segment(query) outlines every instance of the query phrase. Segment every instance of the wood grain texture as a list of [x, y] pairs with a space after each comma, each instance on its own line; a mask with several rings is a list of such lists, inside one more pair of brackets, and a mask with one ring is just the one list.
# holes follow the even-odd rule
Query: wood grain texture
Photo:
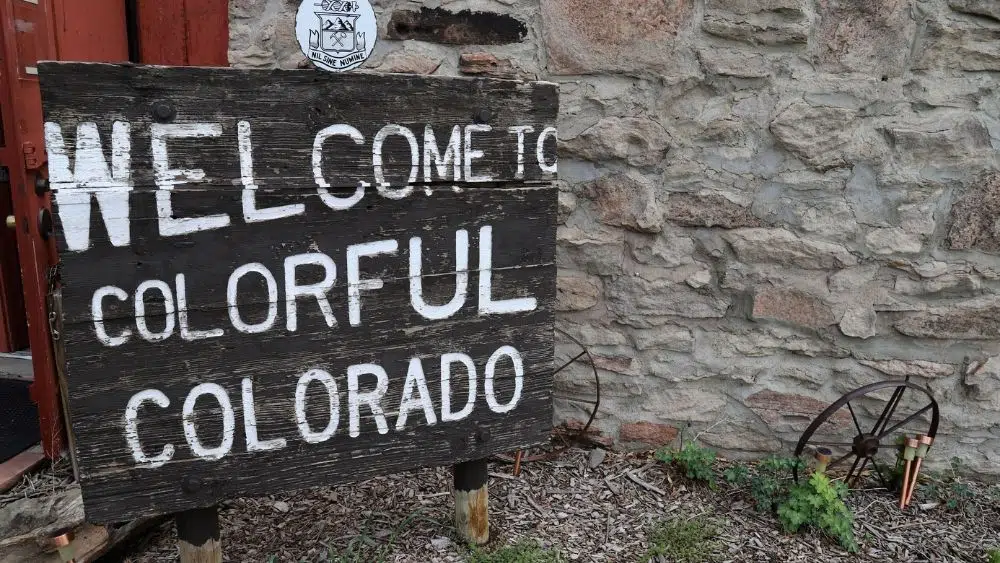
[[[535, 145], [529, 133], [523, 177], [517, 173], [517, 138], [507, 127], [529, 124], [537, 134], [553, 126], [558, 112], [555, 86], [508, 81], [352, 74], [337, 77], [312, 71], [258, 71], [45, 63], [40, 70], [47, 121], [61, 125], [71, 161], [78, 123], [97, 123], [109, 158], [111, 121], [128, 121], [132, 126], [128, 245], [113, 247], [96, 204], [90, 213], [90, 248], [71, 252], [65, 243], [66, 206], [56, 206], [56, 236], [61, 245], [63, 327], [70, 409], [88, 521], [111, 522], [212, 506], [225, 499], [342, 483], [423, 466], [450, 465], [544, 442], [551, 428], [551, 406], [557, 190], [535, 161]], [[320, 129], [336, 123], [348, 123], [365, 135], [365, 145], [328, 141], [323, 170], [337, 196], [352, 194], [360, 181], [372, 182], [372, 138], [386, 123], [410, 127], [422, 144], [425, 126], [432, 126], [443, 151], [452, 127], [471, 125], [485, 106], [493, 132], [476, 133], [476, 172], [493, 176], [487, 184], [419, 179], [410, 196], [388, 199], [371, 186], [351, 209], [335, 211], [322, 203], [312, 171], [313, 138]], [[204, 169], [205, 180], [173, 189], [174, 217], [228, 214], [232, 222], [226, 227], [177, 236], [161, 235], [150, 139], [151, 105], [165, 99], [178, 110], [173, 123], [220, 123], [221, 138], [170, 141], [170, 167]], [[328, 371], [335, 381], [340, 412], [337, 432], [323, 443], [306, 443], [295, 415], [298, 377], [314, 368]], [[285, 260], [299, 254], [326, 255], [336, 264], [336, 278], [326, 293], [335, 325], [313, 296], [294, 300], [297, 324], [289, 328]], [[427, 303], [446, 304], [456, 292], [456, 234], [468, 233], [468, 288], [463, 306], [445, 320], [427, 320], [411, 305], [410, 239], [421, 237], [421, 286]], [[471, 415], [456, 421], [441, 421], [441, 354], [467, 353], [477, 369], [477, 394]], [[237, 122], [251, 122], [258, 207], [303, 204], [300, 215], [250, 224], [244, 222]], [[380, 432], [380, 416], [362, 403], [356, 438], [349, 435], [347, 368], [374, 363], [386, 370], [388, 386], [380, 401], [388, 431]], [[232, 404], [236, 429], [226, 435], [220, 406], [210, 395], [198, 399], [191, 415], [199, 440], [211, 448], [231, 437], [233, 447], [220, 459], [199, 458], [186, 440], [182, 407], [194, 386], [206, 383], [219, 384]], [[360, 259], [361, 279], [382, 279], [383, 287], [360, 292], [360, 325], [350, 323], [347, 248], [375, 241], [397, 241], [396, 253]], [[159, 468], [137, 463], [125, 438], [125, 409], [131, 397], [145, 389], [159, 389], [170, 401], [164, 408], [147, 401], [139, 410], [137, 432], [144, 452], [151, 457], [171, 443], [175, 455]], [[183, 274], [187, 326], [193, 330], [221, 329], [221, 336], [194, 340], [182, 338], [180, 315], [168, 312], [165, 298], [155, 291], [145, 293], [143, 318], [137, 320], [133, 295], [141, 283], [158, 279], [170, 287], [170, 300], [178, 300], [179, 274]], [[438, 420], [430, 423], [421, 408], [411, 410], [399, 431], [396, 427], [411, 358], [419, 358]], [[516, 378], [510, 361], [500, 360], [493, 383], [496, 402], [507, 404], [520, 384], [520, 398], [513, 410], [497, 413], [486, 400], [484, 373], [488, 358], [502, 346], [513, 346], [523, 359], [523, 379]], [[105, 299], [102, 310], [107, 334], [131, 333], [124, 345], [106, 346], [96, 336], [92, 307], [94, 291], [110, 284], [129, 294], [127, 300]], [[478, 283], [491, 275], [493, 300], [535, 297], [535, 309], [505, 314], [481, 314]], [[385, 143], [385, 165], [394, 188], [404, 186], [411, 166], [408, 144], [398, 135]], [[286, 439], [284, 448], [250, 452], [242, 390], [245, 379], [252, 383], [258, 440]], [[313, 430], [322, 430], [330, 416], [326, 388], [316, 382], [306, 389], [307, 417]], [[227, 283], [236, 269], [251, 262], [267, 269], [276, 278], [277, 296], [272, 301], [263, 277], [250, 274], [238, 284], [235, 305], [227, 298]], [[454, 411], [463, 407], [468, 392], [465, 367], [455, 364], [450, 382]], [[273, 327], [255, 335], [237, 331], [231, 319], [234, 309], [247, 324], [266, 320], [276, 304]], [[321, 267], [300, 267], [294, 280], [300, 285], [322, 280]], [[173, 324], [170, 336], [154, 343], [138, 336], [137, 321], [156, 333]], [[493, 233], [489, 269], [479, 260], [484, 227]], [[555, 136], [542, 148], [547, 164], [555, 161]], [[375, 376], [359, 379], [359, 393], [374, 389]]]

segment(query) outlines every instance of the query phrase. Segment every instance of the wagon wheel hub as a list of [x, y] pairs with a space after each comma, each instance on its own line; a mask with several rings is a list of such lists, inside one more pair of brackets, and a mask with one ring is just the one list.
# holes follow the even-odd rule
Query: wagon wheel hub
[[853, 440], [853, 450], [856, 455], [860, 457], [870, 457], [874, 455], [878, 452], [880, 444], [879, 439], [877, 436], [870, 434], [860, 434]]

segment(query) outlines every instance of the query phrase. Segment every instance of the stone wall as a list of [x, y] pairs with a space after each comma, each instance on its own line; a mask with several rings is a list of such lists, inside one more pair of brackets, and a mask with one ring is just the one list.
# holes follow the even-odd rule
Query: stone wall
[[[601, 374], [602, 407], [596, 423], [605, 436], [627, 446], [656, 446], [674, 438], [680, 429], [734, 456], [787, 450], [812, 416], [843, 393], [865, 384], [905, 376], [930, 387], [942, 405], [937, 462], [958, 454], [977, 471], [1000, 474], [1000, 62], [1000, 2], [991, 0], [375, 0], [382, 35], [367, 70], [445, 75], [477, 74], [551, 80], [561, 84], [560, 138], [559, 327], [589, 345]], [[244, 67], [307, 67], [293, 37], [294, 0], [232, 0], [231, 63]], [[557, 411], [561, 422], [583, 419], [594, 391], [589, 365], [578, 365], [559, 374]], [[889, 393], [856, 405], [860, 417], [876, 416]], [[563, 340], [558, 355], [566, 358], [574, 347]], [[851, 425], [842, 412], [833, 423]]]

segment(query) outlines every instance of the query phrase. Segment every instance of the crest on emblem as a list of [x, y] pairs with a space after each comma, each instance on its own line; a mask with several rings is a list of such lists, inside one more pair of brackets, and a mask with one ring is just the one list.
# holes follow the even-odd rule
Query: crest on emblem
[[305, 0], [300, 8], [297, 20], [297, 33], [304, 52], [314, 64], [328, 70], [348, 70], [357, 66], [370, 56], [377, 31], [374, 13], [368, 0]]
[[365, 33], [358, 31], [357, 22], [360, 16], [357, 3], [353, 0], [326, 0], [316, 6], [322, 10], [315, 14], [319, 20], [319, 29], [316, 33], [313, 48], [341, 56], [365, 50]]

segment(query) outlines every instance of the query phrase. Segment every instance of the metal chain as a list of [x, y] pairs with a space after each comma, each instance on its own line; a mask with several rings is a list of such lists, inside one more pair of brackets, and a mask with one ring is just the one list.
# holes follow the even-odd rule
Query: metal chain
[[60, 321], [57, 309], [56, 297], [57, 287], [61, 279], [61, 262], [58, 262], [47, 269], [46, 275], [47, 285], [47, 296], [49, 303], [48, 321], [51, 337], [53, 342], [57, 342], [62, 338], [59, 329]]
[[62, 298], [60, 285], [61, 281], [61, 263], [58, 262], [46, 270], [47, 291], [46, 300], [48, 308], [48, 318], [55, 368], [55, 374], [58, 382], [60, 399], [65, 425], [65, 429], [71, 463], [75, 480], [79, 482], [80, 475], [76, 452], [75, 436], [69, 423], [70, 417], [67, 400], [68, 394], [67, 382], [65, 376], [65, 355], [64, 344], [61, 340], [60, 328], [62, 323]]

